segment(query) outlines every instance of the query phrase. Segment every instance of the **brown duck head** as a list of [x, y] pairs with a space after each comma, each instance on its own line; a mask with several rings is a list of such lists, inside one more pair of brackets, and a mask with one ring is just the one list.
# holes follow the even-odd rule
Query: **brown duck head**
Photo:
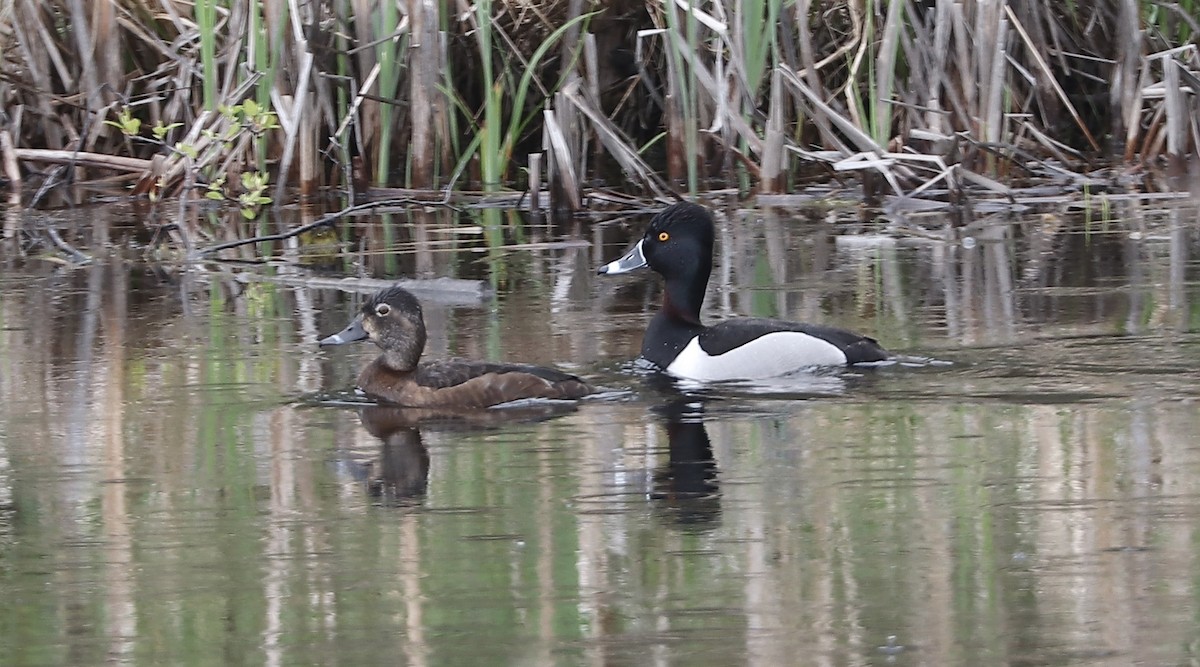
[[320, 340], [320, 346], [338, 345], [365, 340], [373, 342], [384, 351], [380, 358], [385, 366], [400, 373], [415, 370], [426, 343], [426, 331], [421, 307], [416, 297], [401, 287], [392, 287], [382, 290], [366, 302], [357, 316], [344, 330]]

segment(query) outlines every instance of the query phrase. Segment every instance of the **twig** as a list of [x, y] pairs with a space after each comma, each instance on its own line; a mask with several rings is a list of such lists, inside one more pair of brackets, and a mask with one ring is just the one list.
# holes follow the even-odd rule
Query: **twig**
[[93, 261], [93, 258], [73, 247], [64, 240], [54, 228], [46, 228], [47, 234], [56, 247], [67, 254], [73, 259], [75, 263], [80, 265], [89, 264]]
[[30, 208], [36, 208], [43, 198], [57, 186], [62, 179], [60, 177], [66, 167], [59, 165], [50, 170], [43, 182], [27, 205]]
[[401, 205], [413, 202], [408, 199], [392, 199], [365, 203], [348, 207], [334, 213], [328, 214], [311, 223], [306, 224], [283, 233], [259, 236], [227, 242], [199, 249], [190, 254], [189, 259], [195, 260], [223, 250], [250, 244], [265, 242], [286, 240], [314, 229], [329, 225], [346, 216], [363, 211], [383, 207]]
[[12, 150], [12, 155], [19, 160], [51, 163], [55, 164], [101, 168], [140, 173], [149, 171], [151, 164], [150, 160], [86, 152], [82, 151], [27, 148], [16, 148]]

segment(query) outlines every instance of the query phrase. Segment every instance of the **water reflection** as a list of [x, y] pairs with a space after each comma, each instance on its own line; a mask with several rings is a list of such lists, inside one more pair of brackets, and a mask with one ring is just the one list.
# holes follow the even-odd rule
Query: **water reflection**
[[[1193, 434], [1200, 430], [1199, 254], [1195, 209], [1116, 204], [1109, 222], [1072, 211], [1015, 220], [981, 216], [959, 226], [932, 216], [914, 220], [892, 239], [839, 239], [844, 228], [883, 232], [889, 224], [723, 210], [718, 268], [705, 317], [740, 314], [813, 319], [876, 333], [892, 348], [954, 360], [954, 365], [842, 373], [832, 385], [766, 397], [731, 386], [684, 394], [647, 386], [624, 370], [660, 297], [654, 280], [595, 281], [581, 268], [629, 241], [621, 224], [530, 231], [526, 248], [488, 254], [459, 220], [436, 214], [388, 270], [381, 255], [410, 242], [412, 213], [397, 215], [391, 247], [376, 222], [355, 221], [344, 239], [356, 252], [338, 271], [385, 280], [420, 273], [490, 281], [491, 266], [507, 266], [495, 296], [430, 303], [430, 353], [564, 366], [627, 392], [550, 419], [483, 424], [295, 404], [299, 397], [349, 388], [364, 358], [334, 360], [314, 350], [318, 332], [335, 328], [358, 308], [360, 296], [304, 282], [319, 271], [285, 262], [273, 266], [144, 264], [139, 249], [149, 236], [115, 207], [58, 221], [63, 238], [97, 258], [85, 268], [22, 254], [19, 228], [0, 250], [0, 611], [1, 664], [374, 664], [382, 654], [410, 664], [927, 664], [1186, 664], [1198, 655], [1200, 458]], [[195, 220], [194, 241], [225, 239], [226, 230]]]
[[430, 461], [429, 453], [423, 442], [417, 423], [403, 408], [370, 407], [360, 410], [360, 418], [363, 426], [370, 434], [379, 440], [379, 454], [366, 466], [363, 476], [370, 494], [388, 504], [400, 504], [424, 495], [427, 487]]
[[578, 408], [574, 401], [535, 401], [528, 404], [481, 410], [426, 409], [381, 405], [368, 405], [357, 410], [361, 425], [378, 443], [377, 451], [363, 452], [352, 435], [341, 449], [351, 468], [351, 476], [363, 483], [370, 495], [386, 505], [408, 505], [418, 503], [427, 491], [431, 456], [423, 440], [422, 431], [461, 436], [475, 432], [498, 429], [506, 425], [529, 424], [572, 413]]
[[654, 410], [664, 418], [668, 442], [668, 462], [654, 473], [651, 497], [671, 523], [689, 530], [712, 529], [720, 519], [720, 489], [718, 479], [718, 469], [713, 453], [713, 449], [703, 422], [703, 407], [701, 403], [678, 400]]

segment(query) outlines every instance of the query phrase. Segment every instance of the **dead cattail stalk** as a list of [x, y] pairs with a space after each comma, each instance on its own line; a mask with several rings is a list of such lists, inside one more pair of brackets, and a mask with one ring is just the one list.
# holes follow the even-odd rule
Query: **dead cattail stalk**
[[780, 68], [776, 68], [771, 75], [771, 87], [766, 132], [761, 159], [761, 176], [760, 193], [783, 193], [785, 160], [784, 109], [783, 101], [784, 89]]
[[[821, 83], [818, 70], [820, 66], [815, 61], [815, 49], [812, 43], [812, 32], [806, 28], [811, 4], [811, 0], [799, 0], [796, 7], [797, 23], [805, 28], [799, 31], [798, 39], [800, 55], [804, 68], [800, 74], [805, 77], [810, 89], [818, 92], [823, 97], [825, 92]], [[819, 114], [814, 117], [824, 148], [831, 149], [835, 146], [829, 142], [834, 133], [827, 118]]]
[[549, 156], [549, 164], [548, 175], [550, 183], [551, 209], [577, 211], [580, 205], [579, 187], [568, 142], [556, 118], [554, 110], [548, 109], [543, 112], [545, 133], [549, 143], [546, 151]]
[[441, 48], [438, 30], [440, 24], [439, 13], [439, 3], [434, 0], [410, 0], [409, 6], [410, 29], [413, 41], [410, 50], [411, 57], [409, 79], [411, 105], [410, 112], [411, 140], [410, 150], [412, 186], [416, 188], [431, 188], [435, 186], [435, 138], [439, 103], [438, 82], [438, 66]]
[[1124, 140], [1125, 148], [1124, 158], [1128, 161], [1132, 160], [1137, 150], [1139, 136], [1143, 136], [1140, 120], [1145, 89], [1149, 82], [1150, 70], [1148, 59], [1142, 57], [1141, 61], [1140, 70], [1133, 94], [1133, 98], [1126, 112], [1127, 114], [1123, 121], [1126, 127]]
[[[289, 173], [293, 156], [304, 132], [310, 124], [309, 118], [315, 115], [314, 110], [308, 103], [309, 83], [313, 71], [314, 57], [300, 23], [302, 16], [295, 0], [288, 0], [291, 4], [290, 22], [294, 51], [295, 66], [299, 73], [293, 95], [281, 90], [278, 81], [272, 90], [272, 97], [280, 124], [284, 130], [284, 149], [280, 161], [279, 172], [283, 177]], [[301, 190], [309, 190], [312, 186], [312, 167], [301, 167]], [[286, 183], [285, 178], [279, 178], [276, 183], [275, 198], [281, 201]]]
[[[1137, 124], [1137, 116], [1140, 112], [1140, 95], [1138, 83], [1141, 58], [1141, 48], [1126, 48], [1121, 50], [1112, 70], [1109, 105], [1115, 111], [1112, 115], [1112, 133], [1114, 137], [1127, 136], [1127, 129]], [[1116, 42], [1131, 46], [1136, 44], [1140, 46], [1139, 12], [1136, 0], [1120, 0], [1115, 26]], [[1130, 143], [1126, 140], [1126, 154], [1129, 154]]]
[[95, 109], [103, 105], [100, 96], [100, 82], [96, 70], [96, 63], [91, 22], [82, 0], [69, 0], [68, 5], [73, 29], [71, 33], [77, 45], [78, 51], [83, 57], [78, 60], [82, 68], [82, 81], [84, 98], [90, 108]]
[[542, 153], [533, 153], [528, 155], [528, 186], [530, 198], [529, 203], [529, 207], [531, 211], [541, 211], [541, 165]]
[[4, 172], [13, 190], [17, 190], [21, 187], [22, 179], [17, 157], [15, 152], [11, 135], [7, 130], [0, 129], [0, 159], [2, 159]]
[[[984, 12], [981, 7], [979, 22], [983, 22], [984, 36], [977, 47], [983, 86], [980, 95], [980, 116], [983, 122], [980, 133], [986, 143], [999, 143], [1002, 137], [1004, 108], [1004, 98], [1008, 25], [1002, 14], [998, 11], [994, 13], [994, 21], [984, 21], [984, 16], [991, 12]], [[999, 3], [989, 3], [983, 6], [991, 8], [998, 8]]]
[[1176, 60], [1170, 55], [1164, 55], [1161, 59], [1164, 73], [1165, 91], [1165, 109], [1167, 133], [1167, 154], [1171, 157], [1180, 157], [1185, 150], [1186, 144], [1187, 120], [1186, 116], [1187, 110], [1183, 92], [1180, 88], [1180, 68]]

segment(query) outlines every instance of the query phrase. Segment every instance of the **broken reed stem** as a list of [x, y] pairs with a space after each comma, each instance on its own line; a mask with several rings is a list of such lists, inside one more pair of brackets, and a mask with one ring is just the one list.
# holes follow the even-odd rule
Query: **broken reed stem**
[[1182, 155], [1185, 149], [1186, 142], [1187, 120], [1186, 116], [1187, 108], [1184, 99], [1184, 94], [1180, 89], [1180, 76], [1179, 65], [1171, 55], [1163, 55], [1161, 60], [1164, 73], [1165, 93], [1165, 106], [1167, 145], [1167, 153], [1169, 157], [1178, 157]]
[[777, 69], [771, 74], [771, 87], [767, 125], [762, 154], [761, 178], [760, 193], [783, 193], [785, 160], [784, 141], [784, 115], [783, 100], [784, 90], [781, 72]]
[[429, 188], [434, 186], [435, 162], [435, 122], [437, 114], [437, 104], [438, 63], [440, 48], [438, 29], [440, 22], [439, 3], [434, 0], [415, 0], [410, 3], [409, 14], [412, 35], [411, 54], [411, 69], [409, 76], [411, 108], [410, 185], [416, 188]]
[[542, 209], [541, 204], [541, 165], [542, 153], [535, 153], [528, 156], [528, 177], [530, 200], [529, 207], [531, 211], [539, 211]]
[[17, 157], [10, 132], [4, 129], [0, 129], [0, 157], [3, 163], [3, 170], [6, 177], [9, 181], [10, 187], [14, 190], [20, 189], [22, 182], [22, 177]]
[[551, 209], [555, 211], [567, 210], [572, 211], [578, 210], [580, 202], [580, 194], [568, 142], [556, 118], [555, 110], [546, 109], [543, 115], [546, 138], [549, 144], [547, 153], [549, 157], [550, 201]]

